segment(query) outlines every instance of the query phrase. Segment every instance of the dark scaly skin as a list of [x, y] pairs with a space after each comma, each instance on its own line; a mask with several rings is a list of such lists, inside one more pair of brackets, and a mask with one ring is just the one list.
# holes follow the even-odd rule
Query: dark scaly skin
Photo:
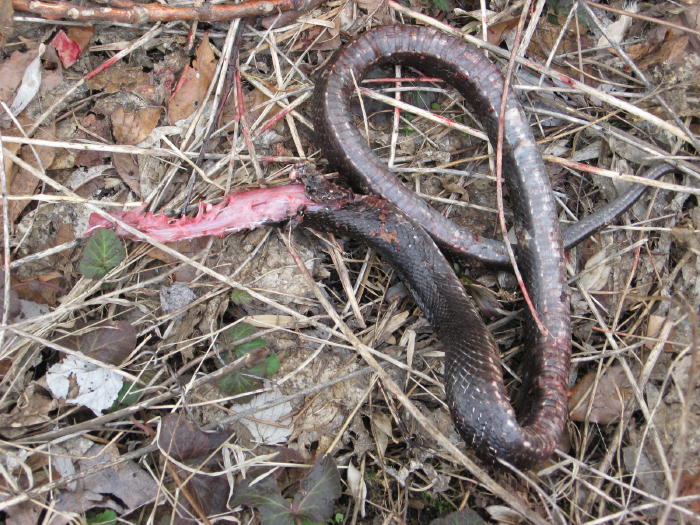
[[[619, 216], [626, 211], [641, 197], [648, 187], [641, 184], [634, 184], [627, 191], [611, 202], [594, 213], [581, 219], [577, 222], [563, 230], [562, 234], [565, 251], [569, 249], [613, 222]], [[645, 172], [644, 177], [651, 180], [655, 180], [669, 173], [676, 171], [676, 167], [666, 164], [660, 164], [650, 168]]]
[[457, 428], [465, 441], [474, 448], [482, 460], [493, 461], [500, 458], [521, 468], [527, 468], [549, 456], [553, 450], [566, 418], [566, 398], [564, 389], [568, 364], [568, 339], [563, 340], [564, 324], [557, 328], [563, 348], [556, 350], [549, 341], [543, 355], [532, 355], [533, 406], [520, 426], [508, 399], [504, 384], [498, 347], [450, 265], [428, 233], [391, 204], [376, 197], [365, 197], [346, 204], [340, 209], [305, 212], [304, 222], [319, 229], [360, 239], [377, 251], [385, 262], [393, 266], [445, 346], [445, 383], [448, 402]]
[[[530, 364], [524, 379], [522, 398], [529, 401], [517, 418], [505, 392], [498, 348], [449, 264], [425, 230], [444, 248], [486, 264], [503, 267], [509, 264], [504, 244], [462, 231], [399, 183], [370, 149], [352, 123], [348, 104], [355, 86], [372, 67], [395, 62], [414, 66], [426, 73], [442, 78], [460, 91], [480, 119], [494, 143], [503, 84], [499, 71], [475, 48], [462, 41], [427, 28], [412, 26], [389, 26], [366, 33], [335, 56], [315, 89], [317, 141], [328, 159], [359, 188], [379, 195], [396, 206], [374, 197], [358, 198], [341, 208], [305, 214], [320, 229], [353, 236], [368, 243], [397, 270], [447, 349], [445, 378], [448, 403], [460, 434], [487, 460], [503, 459], [524, 469], [552, 455], [567, 418], [566, 388], [570, 354], [570, 334], [568, 294], [563, 267], [563, 252], [610, 223], [633, 204], [647, 188], [637, 184], [607, 206], [566, 229], [561, 241], [551, 189], [537, 147], [518, 102], [509, 95], [506, 113], [504, 141], [504, 173], [515, 202], [516, 229], [519, 233], [518, 260], [528, 289], [546, 334], [537, 330], [532, 319], [527, 319], [526, 347]], [[675, 169], [665, 164], [651, 168], [645, 175], [653, 180]]]
[[501, 243], [485, 241], [457, 227], [400, 184], [368, 147], [350, 119], [349, 104], [354, 87], [371, 68], [394, 61], [413, 66], [430, 75], [441, 77], [460, 91], [480, 119], [494, 144], [503, 85], [499, 70], [476, 49], [462, 41], [427, 28], [412, 26], [390, 26], [367, 32], [337, 54], [317, 86], [314, 102], [318, 105], [315, 123], [319, 144], [330, 162], [362, 189], [377, 194], [410, 215], [411, 221], [400, 214], [397, 224], [391, 218], [394, 208], [377, 204], [381, 210], [368, 219], [367, 206], [356, 205], [363, 210], [334, 211], [317, 222], [322, 229], [352, 233], [369, 243], [396, 267], [446, 347], [445, 379], [448, 403], [463, 439], [490, 459], [500, 458], [525, 469], [551, 455], [567, 419], [567, 387], [571, 343], [568, 296], [563, 263], [563, 251], [552, 193], [540, 154], [518, 102], [509, 95], [506, 112], [504, 140], [504, 173], [512, 195], [517, 195], [514, 205], [519, 242], [518, 263], [539, 318], [547, 332], [538, 331], [530, 318], [527, 322], [526, 346], [529, 366], [523, 386], [529, 406], [517, 419], [505, 392], [498, 348], [442, 254], [414, 222], [421, 225], [441, 245], [488, 264], [501, 259]]

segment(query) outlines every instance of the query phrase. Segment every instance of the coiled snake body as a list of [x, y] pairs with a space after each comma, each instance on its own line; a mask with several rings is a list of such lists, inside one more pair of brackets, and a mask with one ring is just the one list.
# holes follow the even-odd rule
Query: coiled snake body
[[[505, 116], [503, 170], [513, 201], [517, 239], [517, 259], [527, 289], [544, 330], [539, 330], [531, 318], [526, 319], [525, 351], [529, 364], [523, 381], [521, 397], [527, 401], [517, 417], [506, 394], [498, 348], [456, 275], [434, 242], [455, 253], [492, 265], [505, 266], [508, 262], [503, 243], [462, 231], [398, 182], [368, 146], [352, 122], [349, 103], [356, 86], [370, 69], [388, 63], [402, 63], [444, 80], [459, 90], [480, 120], [493, 144], [496, 140], [498, 116], [504, 85], [500, 72], [479, 50], [463, 41], [428, 28], [413, 26], [386, 26], [363, 34], [335, 56], [315, 90], [315, 126], [318, 143], [327, 159], [358, 188], [382, 197], [358, 199], [338, 210], [323, 210], [305, 213], [309, 221], [321, 229], [355, 236], [373, 247], [395, 269], [416, 300], [445, 347], [445, 382], [448, 404], [460, 435], [487, 460], [501, 459], [524, 469], [552, 455], [567, 418], [567, 388], [571, 343], [568, 291], [564, 268], [564, 254], [551, 187], [535, 141], [518, 101], [509, 94]], [[638, 190], [603, 210], [567, 237], [572, 245], [622, 213], [642, 192]], [[652, 173], [653, 178], [673, 169], [666, 165]]]

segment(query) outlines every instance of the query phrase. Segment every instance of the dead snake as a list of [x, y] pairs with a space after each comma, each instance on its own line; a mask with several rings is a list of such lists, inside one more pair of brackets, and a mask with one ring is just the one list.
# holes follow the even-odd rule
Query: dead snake
[[[358, 198], [341, 208], [307, 211], [305, 220], [320, 229], [353, 236], [367, 243], [396, 269], [445, 347], [445, 384], [447, 399], [455, 424], [463, 439], [487, 460], [501, 459], [524, 469], [552, 455], [567, 419], [567, 390], [571, 344], [568, 291], [564, 267], [564, 250], [609, 223], [632, 204], [646, 188], [640, 185], [570, 229], [561, 237], [555, 205], [545, 167], [521, 106], [513, 95], [508, 94], [504, 133], [503, 173], [513, 201], [517, 247], [517, 261], [538, 317], [545, 329], [539, 331], [531, 318], [526, 319], [525, 350], [528, 363], [520, 395], [527, 402], [517, 416], [506, 393], [498, 347], [455, 273], [435, 243], [452, 252], [489, 265], [505, 266], [509, 263], [503, 242], [485, 239], [459, 228], [400, 183], [369, 147], [351, 120], [350, 101], [357, 86], [370, 69], [393, 62], [415, 67], [427, 75], [439, 77], [457, 89], [480, 120], [491, 141], [495, 145], [504, 82], [498, 69], [476, 48], [459, 39], [423, 26], [395, 25], [368, 31], [338, 52], [330, 62], [315, 89], [315, 126], [318, 145], [328, 160], [360, 190], [382, 197]], [[648, 176], [655, 178], [674, 169], [665, 165], [651, 169]]]

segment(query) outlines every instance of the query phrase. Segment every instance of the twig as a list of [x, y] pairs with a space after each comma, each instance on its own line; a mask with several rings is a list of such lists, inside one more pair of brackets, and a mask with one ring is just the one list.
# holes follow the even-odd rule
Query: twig
[[11, 0], [14, 10], [33, 13], [51, 20], [66, 19], [80, 21], [103, 21], [140, 24], [157, 21], [161, 22], [180, 21], [222, 22], [240, 18], [265, 16], [278, 11], [307, 10], [314, 3], [308, 0], [249, 0], [236, 4], [217, 4], [206, 2], [188, 7], [178, 7], [165, 5], [158, 3], [144, 4], [121, 0], [118, 7], [84, 7], [65, 1], [24, 0]]
[[[0, 188], [2, 200], [3, 253], [3, 264], [4, 268], [3, 275], [3, 304], [1, 320], [3, 326], [7, 326], [10, 308], [10, 289], [11, 285], [10, 274], [10, 264], [11, 260], [10, 247], [10, 238], [9, 225], [10, 221], [9, 212], [8, 187], [9, 184], [8, 175], [5, 170], [5, 165], [2, 144], [2, 134], [0, 131]], [[5, 331], [0, 331], [0, 348], [2, 348], [5, 336]]]
[[700, 151], [700, 143], [693, 133], [659, 93], [655, 92], [655, 88], [635, 63], [615, 40], [610, 38], [602, 26], [598, 18], [586, 0], [582, 0], [581, 4], [595, 24], [618, 54], [643, 83], [647, 90], [652, 92], [654, 98], [664, 110], [673, 120], [676, 124], [686, 135], [688, 141], [694, 146], [696, 150]]
[[698, 31], [688, 27], [663, 20], [643, 15], [633, 12], [607, 5], [602, 4], [588, 0], [586, 0], [585, 3], [596, 8], [624, 16], [641, 20], [655, 24], [672, 28], [680, 31], [689, 33], [700, 36], [700, 31]]
[[[590, 86], [558, 71], [551, 70], [536, 62], [523, 58], [515, 57], [515, 61], [566, 85], [577, 89], [589, 96], [628, 112], [687, 142], [691, 141], [685, 131], [653, 114], [625, 101]], [[476, 46], [485, 49], [499, 56], [510, 59], [511, 53], [471, 35], [462, 33], [454, 29], [450, 26], [433, 18], [406, 7], [394, 0], [388, 0], [388, 5], [393, 9], [471, 43]]]

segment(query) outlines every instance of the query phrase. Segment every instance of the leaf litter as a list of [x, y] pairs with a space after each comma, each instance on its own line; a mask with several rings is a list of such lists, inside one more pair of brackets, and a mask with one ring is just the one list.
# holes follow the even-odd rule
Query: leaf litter
[[[333, 50], [366, 27], [417, 16], [411, 9], [478, 35], [487, 15], [489, 43], [511, 46], [521, 14], [514, 2], [501, 2], [489, 11], [462, 11], [449, 3], [410, 1], [410, 8], [393, 3], [322, 4], [304, 17], [263, 21], [272, 30], [244, 29], [233, 60], [226, 54], [228, 24], [215, 24], [190, 35], [177, 22], [156, 26], [51, 26], [3, 17], [0, 98], [7, 108], [0, 118], [8, 201], [9, 280], [2, 279], [0, 303], [8, 323], [0, 342], [0, 446], [3, 460], [0, 505], [8, 523], [62, 523], [111, 511], [126, 522], [206, 523], [218, 518], [249, 520], [254, 512], [263, 523], [334, 522], [479, 523], [483, 520], [576, 523], [590, 521], [682, 522], [698, 518], [700, 400], [697, 394], [697, 306], [700, 302], [697, 187], [697, 150], [677, 132], [680, 120], [697, 134], [697, 5], [674, 11], [669, 3], [603, 6], [571, 14], [571, 2], [551, 2], [526, 25], [525, 57], [579, 80], [589, 91], [539, 77], [538, 71], [523, 66], [513, 84], [539, 135], [564, 222], [591, 212], [623, 191], [617, 181], [568, 167], [563, 160], [583, 162], [621, 173], [641, 173], [652, 157], [677, 158], [683, 169], [665, 180], [689, 191], [651, 191], [618, 222], [566, 255], [571, 277], [574, 342], [569, 431], [558, 455], [523, 478], [490, 469], [495, 485], [445, 454], [439, 438], [426, 432], [384, 387], [315, 298], [319, 289], [362, 343], [370, 346], [389, 375], [450, 441], [464, 447], [454, 433], [441, 384], [442, 354], [418, 308], [396, 289], [392, 271], [360, 245], [283, 226], [168, 244], [179, 253], [119, 239], [104, 230], [88, 240], [80, 238], [97, 203], [107, 213], [133, 210], [141, 203], [173, 220], [185, 204], [200, 201], [216, 207], [226, 192], [286, 183], [293, 163], [316, 153], [304, 130], [314, 102], [297, 105]], [[367, 127], [359, 108], [355, 117], [370, 142], [418, 192], [460, 224], [492, 237], [495, 203], [484, 143], [366, 98]], [[520, 302], [507, 275], [455, 265], [472, 289], [489, 285], [489, 319], [517, 384], [521, 337]], [[473, 125], [462, 100], [440, 82], [411, 102], [453, 121]], [[315, 280], [310, 285], [287, 247], [291, 245]], [[409, 100], [426, 82], [400, 82]], [[119, 50], [128, 56], [93, 74]], [[394, 96], [389, 84], [366, 85]], [[629, 67], [630, 58], [646, 78]]]

